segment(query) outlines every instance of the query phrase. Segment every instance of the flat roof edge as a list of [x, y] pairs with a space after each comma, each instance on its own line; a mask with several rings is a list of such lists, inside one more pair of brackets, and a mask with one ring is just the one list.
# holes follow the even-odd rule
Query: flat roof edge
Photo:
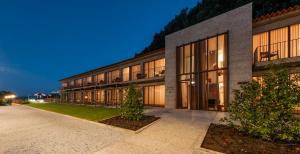
[[107, 68], [112, 67], [115, 65], [121, 65], [123, 63], [129, 62], [133, 60], [141, 58], [147, 56], [156, 54], [162, 52], [164, 52], [165, 48], [162, 48], [155, 50], [135, 56], [131, 58], [125, 59], [118, 62], [112, 63], [114, 64], [104, 65], [104, 66], [89, 70], [82, 73], [76, 74], [59, 80], [57, 81], [61, 81], [59, 82], [73, 78], [78, 77], [82, 75], [87, 75], [85, 74], [94, 73], [92, 72]]

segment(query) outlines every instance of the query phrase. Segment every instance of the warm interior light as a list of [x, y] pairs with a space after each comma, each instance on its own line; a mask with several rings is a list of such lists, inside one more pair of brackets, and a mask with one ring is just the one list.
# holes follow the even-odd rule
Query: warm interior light
[[8, 95], [4, 96], [4, 99], [12, 99], [16, 98], [16, 95], [12, 94], [13, 95]]
[[218, 66], [223, 66], [224, 58], [224, 57], [223, 53], [219, 53], [218, 56]]

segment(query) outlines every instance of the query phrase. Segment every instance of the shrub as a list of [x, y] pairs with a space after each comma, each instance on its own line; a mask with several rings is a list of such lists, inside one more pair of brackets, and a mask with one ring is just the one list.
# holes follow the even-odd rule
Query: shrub
[[259, 83], [254, 80], [248, 83], [242, 84], [240, 90], [234, 90], [234, 98], [228, 109], [229, 113], [229, 119], [224, 119], [233, 124], [234, 121], [239, 121], [240, 125], [238, 129], [251, 135], [260, 137], [267, 140], [297, 141], [300, 141], [300, 119], [294, 116], [293, 113], [294, 107], [300, 103], [300, 97], [299, 76], [296, 75], [291, 78], [288, 69], [280, 66], [271, 66], [269, 71], [266, 75], [262, 77], [262, 83]]
[[132, 85], [130, 85], [127, 91], [127, 94], [124, 101], [121, 105], [121, 117], [125, 119], [138, 121], [139, 120], [143, 117], [143, 112], [144, 108], [141, 97], [141, 93], [137, 91], [135, 87]]

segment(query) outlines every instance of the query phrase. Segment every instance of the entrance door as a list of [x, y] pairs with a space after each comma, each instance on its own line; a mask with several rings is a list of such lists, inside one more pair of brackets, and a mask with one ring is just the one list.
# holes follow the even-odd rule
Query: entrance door
[[198, 107], [196, 97], [196, 85], [195, 81], [181, 81], [180, 86], [180, 100], [179, 107], [181, 108], [194, 109], [198, 109]]
[[181, 96], [180, 105], [179, 107], [182, 108], [188, 108], [190, 100], [190, 95], [191, 95], [190, 91], [190, 87], [188, 83], [188, 81], [182, 81], [180, 85]]

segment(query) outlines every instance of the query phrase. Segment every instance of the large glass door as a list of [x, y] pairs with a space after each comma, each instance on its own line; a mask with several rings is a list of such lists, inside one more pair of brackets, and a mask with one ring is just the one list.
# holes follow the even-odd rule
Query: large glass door
[[185, 45], [178, 48], [177, 53], [177, 58], [178, 62], [177, 66], [178, 100], [177, 107], [180, 108], [196, 109], [213, 110], [225, 110], [226, 103], [227, 97], [227, 39], [226, 34], [222, 34], [214, 37]]
[[218, 35], [220, 36], [213, 37], [206, 40], [202, 40], [200, 43], [200, 55], [199, 59], [201, 59], [200, 63], [199, 76], [200, 86], [199, 90], [201, 105], [201, 107], [207, 110], [225, 110], [226, 94], [227, 82], [227, 59], [226, 57], [227, 53], [226, 48], [227, 50], [226, 43], [226, 35]]
[[177, 77], [178, 81], [178, 91], [179, 91], [177, 107], [179, 108], [183, 108], [194, 109], [197, 103], [196, 98], [195, 92], [196, 88], [195, 75], [195, 44], [193, 43], [191, 44], [185, 45], [179, 48], [177, 52], [179, 62], [178, 69], [178, 73]]

